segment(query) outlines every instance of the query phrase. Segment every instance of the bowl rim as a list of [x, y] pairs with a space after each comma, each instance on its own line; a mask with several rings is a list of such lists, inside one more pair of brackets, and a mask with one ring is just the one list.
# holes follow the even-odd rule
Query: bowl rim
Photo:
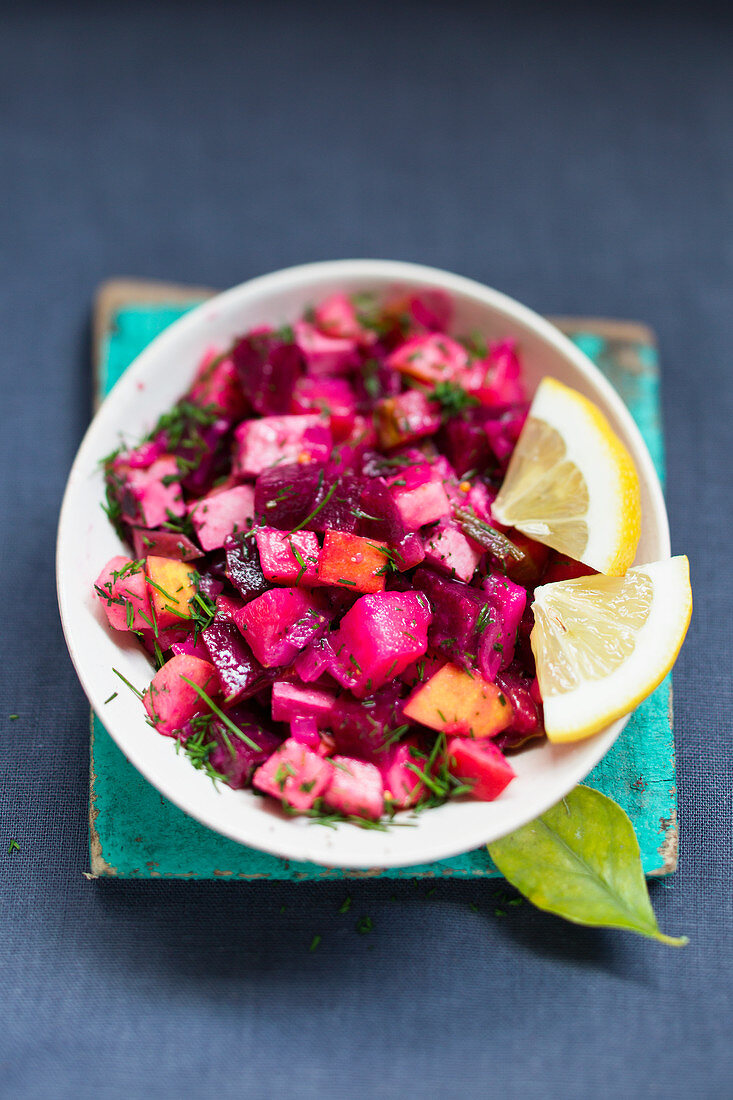
[[[661, 485], [642, 435], [623, 401], [606, 377], [572, 341], [539, 314], [507, 295], [470, 278], [425, 265], [396, 260], [342, 259], [312, 262], [281, 269], [245, 281], [206, 300], [183, 315], [152, 340], [127, 369], [97, 409], [83, 437], [70, 470], [59, 516], [56, 549], [56, 590], [62, 626], [69, 654], [83, 689], [95, 713], [99, 714], [103, 699], [78, 647], [74, 625], [74, 602], [68, 601], [62, 574], [62, 559], [70, 524], [70, 516], [82, 472], [87, 468], [99, 426], [121, 394], [136, 387], [152, 363], [189, 331], [194, 332], [212, 309], [225, 309], [243, 297], [261, 297], [317, 283], [351, 278], [437, 288], [460, 295], [507, 315], [567, 359], [600, 396], [633, 440], [640, 483], [646, 488], [658, 533], [661, 559], [671, 555], [667, 514]], [[360, 869], [407, 867], [457, 856], [489, 842], [475, 827], [466, 839], [458, 841], [451, 830], [427, 852], [409, 856], [380, 852], [378, 856], [345, 856], [343, 850], [329, 857], [327, 848], [307, 841], [317, 830], [292, 829], [281, 837], [279, 829], [274, 840], [264, 828], [261, 836], [242, 838], [240, 829], [199, 812], [177, 788], [175, 778], [153, 774], [140, 754], [132, 753], [112, 721], [104, 720], [105, 727], [136, 769], [172, 803], [208, 827], [239, 843], [287, 859], [314, 862], [321, 866]], [[550, 783], [547, 793], [533, 804], [532, 811], [491, 836], [491, 841], [544, 813], [587, 775], [610, 748], [631, 716], [625, 716], [585, 742], [574, 766], [568, 767], [562, 792]], [[352, 825], [339, 825], [341, 832], [358, 828]], [[295, 825], [295, 818], [282, 824]], [[324, 849], [314, 855], [314, 846]], [[374, 838], [387, 834], [370, 833]]]

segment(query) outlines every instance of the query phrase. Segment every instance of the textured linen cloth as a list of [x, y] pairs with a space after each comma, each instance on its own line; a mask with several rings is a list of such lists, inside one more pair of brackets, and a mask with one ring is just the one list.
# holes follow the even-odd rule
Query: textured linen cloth
[[[12, 1097], [437, 1097], [723, 1097], [731, 1095], [731, 932], [731, 516], [733, 126], [730, 11], [704, 5], [386, 3], [128, 4], [6, 6], [0, 36], [0, 323], [3, 389], [0, 498], [0, 605], [4, 635], [0, 695], [0, 1093]], [[408, 883], [267, 884], [86, 881], [88, 708], [64, 648], [53, 592], [53, 542], [63, 483], [89, 416], [89, 298], [100, 279], [120, 273], [223, 286], [295, 262], [352, 255], [385, 256], [431, 263], [484, 280], [545, 313], [639, 317], [660, 335], [672, 546], [691, 555], [696, 612], [674, 677], [682, 849], [679, 873], [651, 890], [661, 927], [692, 938], [681, 952], [623, 934], [577, 928], [508, 900], [498, 886], [441, 882], [433, 895]], [[368, 915], [374, 930], [360, 934], [354, 926]]]

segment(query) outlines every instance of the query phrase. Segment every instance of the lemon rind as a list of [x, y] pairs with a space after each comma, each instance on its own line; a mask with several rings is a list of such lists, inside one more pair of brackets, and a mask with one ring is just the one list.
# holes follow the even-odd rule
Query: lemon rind
[[[655, 690], [671, 669], [681, 648], [691, 618], [692, 600], [689, 578], [689, 563], [685, 555], [635, 568], [651, 577], [653, 584], [652, 604], [646, 622], [639, 632], [634, 654], [605, 678], [585, 682], [571, 691], [547, 696], [544, 702], [546, 731], [549, 741], [560, 744], [586, 739], [632, 711]], [[644, 664], [637, 674], [630, 676], [629, 668], [641, 655]], [[658, 637], [665, 639], [661, 651], [646, 648]], [[547, 585], [536, 589], [535, 598], [543, 601], [542, 587], [553, 588], [557, 585]], [[559, 585], [569, 582], [555, 582]]]

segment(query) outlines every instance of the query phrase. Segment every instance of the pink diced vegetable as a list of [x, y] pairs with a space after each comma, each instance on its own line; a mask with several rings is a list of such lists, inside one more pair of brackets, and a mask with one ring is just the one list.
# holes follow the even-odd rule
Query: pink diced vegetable
[[138, 524], [150, 528], [158, 527], [168, 521], [171, 516], [182, 516], [186, 510], [181, 490], [177, 459], [171, 455], [163, 455], [146, 468], [127, 466], [121, 459], [114, 463], [114, 476], [122, 482], [119, 497], [123, 515], [131, 524]]
[[170, 735], [179, 730], [194, 717], [208, 709], [206, 702], [199, 695], [194, 684], [208, 694], [216, 693], [218, 683], [213, 665], [194, 656], [176, 655], [158, 670], [143, 697], [144, 706], [152, 722], [159, 732]]
[[320, 549], [317, 536], [314, 532], [303, 530], [291, 534], [267, 527], [258, 527], [254, 533], [259, 553], [261, 567], [265, 577], [274, 583], [289, 585], [310, 586], [318, 582], [318, 561]]
[[384, 808], [382, 777], [379, 770], [375, 765], [345, 756], [332, 756], [332, 769], [330, 782], [324, 793], [324, 802], [327, 807], [346, 816], [354, 816], [376, 820], [381, 816]]
[[321, 741], [317, 725], [314, 719], [309, 717], [294, 717], [290, 723], [290, 735], [293, 740], [305, 746], [311, 750], [317, 752]]
[[273, 685], [271, 701], [273, 721], [291, 722], [298, 717], [311, 718], [321, 727], [328, 727], [336, 699], [333, 692], [321, 687], [307, 686], [294, 682], [277, 680]]
[[202, 557], [202, 551], [188, 537], [180, 533], [170, 531], [139, 528], [132, 528], [133, 542], [135, 557], [139, 559], [152, 555], [185, 561], [190, 561]]
[[426, 794], [426, 789], [422, 781], [412, 768], [421, 769], [425, 760], [411, 754], [418, 748], [417, 738], [411, 737], [387, 748], [379, 761], [379, 767], [382, 777], [385, 800], [388, 800], [395, 809], [406, 809], [416, 804]]
[[425, 540], [425, 563], [440, 571], [466, 582], [470, 581], [484, 553], [480, 547], [463, 534], [459, 526], [451, 520], [442, 520], [437, 527]]
[[330, 431], [319, 414], [304, 414], [265, 417], [255, 420], [244, 420], [235, 430], [234, 472], [239, 478], [255, 477], [264, 470], [275, 465], [297, 462], [307, 463], [324, 461], [329, 457], [332, 446], [332, 437]]
[[205, 551], [221, 548], [230, 535], [249, 529], [252, 525], [254, 517], [254, 487], [247, 485], [241, 485], [221, 491], [215, 491], [204, 497], [188, 509], [200, 544]]
[[472, 797], [482, 801], [492, 801], [504, 790], [515, 776], [514, 770], [498, 748], [488, 739], [475, 740], [467, 737], [455, 737], [448, 740], [447, 753], [449, 771], [462, 783], [470, 785]]
[[427, 630], [432, 618], [428, 602], [423, 595], [413, 592], [385, 592], [362, 596], [342, 619], [340, 628], [332, 640], [335, 657], [333, 675], [360, 698], [370, 693], [397, 676], [413, 661], [427, 651]]
[[453, 380], [468, 363], [468, 355], [464, 347], [456, 341], [442, 333], [432, 333], [427, 335], [416, 336], [406, 341], [387, 358], [387, 365], [392, 368], [426, 383]]
[[95, 591], [105, 609], [110, 626], [118, 630], [141, 630], [152, 627], [151, 611], [147, 583], [141, 564], [123, 556], [117, 556], [110, 560], [100, 574], [95, 583]]
[[322, 758], [294, 739], [289, 737], [254, 774], [252, 782], [255, 788], [301, 811], [310, 809], [329, 784], [333, 769], [329, 761]]
[[299, 321], [294, 325], [295, 341], [305, 358], [308, 369], [314, 376], [346, 374], [359, 363], [355, 339], [323, 334], [323, 332], [307, 321]]
[[301, 649], [324, 629], [327, 620], [310, 594], [299, 588], [270, 589], [248, 603], [233, 617], [236, 624], [259, 661], [267, 669], [291, 663]]

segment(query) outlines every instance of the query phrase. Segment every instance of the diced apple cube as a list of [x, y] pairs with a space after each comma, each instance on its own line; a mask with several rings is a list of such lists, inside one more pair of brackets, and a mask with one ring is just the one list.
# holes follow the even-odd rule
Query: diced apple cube
[[214, 406], [218, 414], [233, 420], [239, 420], [246, 411], [247, 405], [233, 361], [229, 356], [222, 358], [219, 352], [212, 348], [205, 353], [193, 384], [189, 392], [190, 401], [201, 406]]
[[318, 566], [318, 580], [321, 584], [345, 587], [362, 593], [373, 593], [384, 591], [389, 558], [386, 543], [367, 539], [347, 532], [328, 530], [325, 535]]
[[305, 647], [309, 641], [325, 628], [327, 620], [310, 594], [300, 588], [282, 588], [270, 590], [252, 600], [234, 615], [234, 621], [259, 661], [267, 669], [291, 663], [299, 651]]
[[390, 490], [405, 527], [410, 531], [416, 531], [422, 526], [436, 521], [450, 514], [451, 510], [450, 502], [440, 478], [427, 480], [413, 487], [409, 482], [403, 485], [402, 481], [407, 479], [397, 478], [391, 481]]
[[115, 479], [120, 481], [119, 497], [124, 518], [133, 525], [138, 524], [150, 528], [158, 527], [174, 516], [182, 516], [186, 510], [179, 480], [180, 475], [177, 461], [174, 455], [164, 455], [145, 468], [127, 465], [123, 462], [116, 462], [114, 468]]
[[95, 584], [95, 591], [105, 609], [109, 623], [114, 628], [122, 631], [151, 629], [152, 619], [146, 579], [142, 567], [139, 563], [123, 556], [117, 556], [110, 560], [99, 575]]
[[190, 601], [196, 596], [196, 588], [191, 578], [194, 571], [191, 565], [182, 561], [154, 556], [148, 556], [145, 566], [151, 602], [158, 627], [162, 628], [182, 625], [182, 621], [191, 619]]
[[485, 680], [476, 673], [471, 674], [448, 662], [424, 684], [416, 689], [408, 699], [404, 707], [404, 715], [413, 721], [448, 734], [480, 739], [494, 736], [510, 725], [512, 718], [512, 706], [497, 686]]
[[217, 676], [213, 665], [194, 656], [176, 655], [158, 670], [143, 697], [144, 706], [151, 720], [160, 733], [171, 735], [197, 715], [203, 713], [208, 709], [206, 703], [191, 684], [195, 684], [211, 696], [216, 693], [218, 686]]
[[423, 759], [412, 755], [412, 751], [418, 747], [417, 738], [411, 737], [388, 748], [378, 762], [382, 777], [384, 790], [384, 798], [396, 809], [406, 809], [416, 804], [427, 792], [422, 781], [411, 766], [422, 768], [425, 763]]

